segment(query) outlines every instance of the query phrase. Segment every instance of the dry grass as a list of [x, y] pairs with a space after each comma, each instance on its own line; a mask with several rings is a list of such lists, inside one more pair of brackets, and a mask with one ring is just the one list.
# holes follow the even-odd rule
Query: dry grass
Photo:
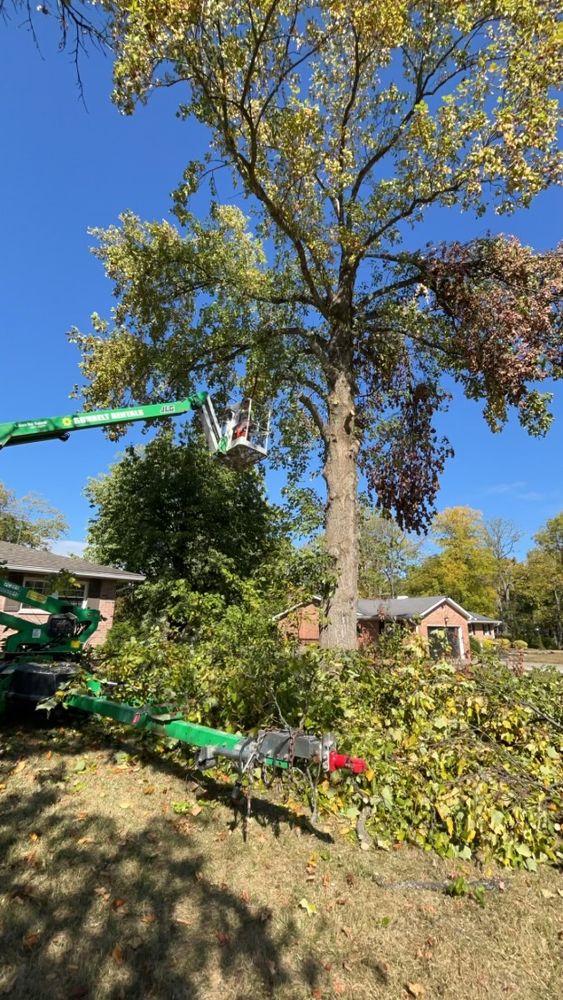
[[543, 666], [563, 668], [563, 650], [542, 650], [529, 648], [524, 651], [523, 656], [525, 665], [534, 667]]
[[[83, 732], [48, 730], [5, 730], [0, 765], [1, 920], [0, 993], [17, 1000], [117, 1000], [122, 997], [172, 1000], [237, 1000], [333, 998], [402, 1000], [411, 996], [457, 1000], [554, 1000], [563, 996], [560, 959], [563, 878], [552, 870], [505, 875], [505, 892], [487, 892], [483, 909], [470, 897], [452, 898], [434, 891], [384, 889], [373, 880], [444, 879], [453, 874], [474, 877], [484, 874], [466, 864], [445, 863], [429, 854], [405, 848], [387, 853], [362, 852], [335, 828], [313, 831], [302, 830], [289, 810], [260, 802], [245, 845], [239, 826], [233, 831], [227, 789], [213, 783], [198, 789], [179, 766], [152, 755], [138, 762], [115, 763], [123, 744], [104, 742], [95, 727]], [[311, 917], [298, 904], [303, 897], [318, 907]], [[189, 803], [186, 815], [174, 813], [173, 802]]]

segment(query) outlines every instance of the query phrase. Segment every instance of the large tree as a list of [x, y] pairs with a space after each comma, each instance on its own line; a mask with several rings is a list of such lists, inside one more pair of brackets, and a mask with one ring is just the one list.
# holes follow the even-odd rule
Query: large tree
[[409, 593], [420, 595], [443, 594], [454, 599], [469, 611], [496, 616], [496, 601], [495, 580], [496, 564], [481, 512], [467, 507], [451, 507], [437, 514], [432, 524], [431, 533], [432, 539], [439, 551], [429, 556], [409, 573], [408, 584]]
[[19, 498], [0, 482], [0, 540], [36, 548], [47, 548], [50, 543], [65, 534], [68, 528], [63, 514], [54, 508], [43, 498], [35, 493], [31, 493]]
[[237, 474], [214, 461], [203, 447], [184, 433], [177, 443], [170, 434], [163, 433], [143, 448], [130, 448], [106, 475], [90, 480], [86, 493], [95, 512], [88, 527], [89, 554], [95, 559], [146, 574], [150, 581], [184, 578], [195, 591], [216, 591], [225, 587], [225, 570], [244, 578], [255, 572], [279, 550], [283, 537], [283, 524], [280, 510], [267, 504], [260, 475], [253, 471]]
[[416, 563], [419, 557], [422, 542], [414, 539], [401, 529], [392, 519], [383, 516], [379, 512], [363, 509], [360, 516], [359, 537], [359, 573], [358, 588], [360, 596], [370, 598], [381, 596], [395, 598], [400, 588], [404, 587], [408, 572]]
[[530, 642], [536, 645], [540, 636], [544, 642], [563, 649], [563, 511], [546, 522], [545, 527], [534, 536], [535, 545], [528, 553], [525, 563], [519, 568], [516, 584], [516, 607], [518, 616], [514, 627]]
[[523, 534], [512, 521], [502, 517], [492, 517], [486, 524], [486, 533], [488, 542], [494, 561], [494, 582], [497, 598], [497, 614], [506, 626], [509, 632], [513, 632], [513, 596], [517, 563], [515, 556], [516, 547]]
[[[167, 398], [203, 382], [228, 390], [244, 369], [244, 391], [275, 400], [280, 460], [289, 456], [301, 470], [306, 456], [319, 446], [326, 488], [326, 541], [337, 567], [337, 587], [328, 602], [324, 644], [352, 648], [356, 642], [355, 604], [358, 568], [357, 468], [363, 465], [380, 508], [393, 512], [401, 527], [423, 529], [431, 516], [440, 473], [451, 448], [434, 430], [433, 415], [449, 401], [441, 379], [448, 372], [471, 398], [484, 401], [487, 422], [498, 431], [512, 406], [531, 433], [544, 433], [550, 421], [537, 381], [562, 375], [560, 330], [553, 313], [562, 293], [561, 252], [537, 254], [507, 236], [417, 249], [411, 232], [431, 205], [483, 212], [488, 202], [505, 214], [528, 203], [558, 176], [556, 84], [560, 73], [560, 27], [555, 0], [417, 0], [316, 0], [220, 0], [109, 2], [115, 52], [115, 101], [128, 114], [157, 87], [178, 86], [181, 118], [202, 123], [209, 129], [209, 155], [188, 163], [175, 199], [180, 231], [167, 223], [146, 223], [126, 213], [118, 226], [99, 233], [99, 254], [114, 285], [118, 304], [110, 326], [96, 317], [93, 334], [74, 334], [83, 351], [86, 403], [106, 406], [127, 399]], [[208, 180], [213, 206], [207, 222], [190, 212], [190, 196]], [[248, 217], [232, 202], [233, 196], [248, 204]], [[222, 205], [216, 193], [223, 176], [227, 177]]]

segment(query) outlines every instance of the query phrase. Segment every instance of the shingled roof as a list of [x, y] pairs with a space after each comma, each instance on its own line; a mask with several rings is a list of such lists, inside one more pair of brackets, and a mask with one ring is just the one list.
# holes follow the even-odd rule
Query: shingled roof
[[476, 613], [470, 612], [470, 624], [476, 624], [474, 623], [483, 624], [498, 625], [502, 624], [502, 620], [493, 619], [489, 617]]
[[3, 569], [28, 573], [49, 574], [55, 574], [63, 570], [77, 577], [112, 579], [125, 582], [142, 582], [146, 579], [142, 574], [134, 573], [111, 566], [100, 565], [85, 559], [70, 557], [39, 549], [35, 549], [7, 542], [0, 541], [0, 576]]
[[450, 598], [444, 595], [425, 597], [402, 597], [391, 599], [386, 598], [370, 599], [360, 599], [357, 603], [357, 615], [360, 620], [367, 620], [375, 618], [396, 619], [410, 619], [424, 616], [444, 602], [446, 602], [468, 618], [473, 616]]

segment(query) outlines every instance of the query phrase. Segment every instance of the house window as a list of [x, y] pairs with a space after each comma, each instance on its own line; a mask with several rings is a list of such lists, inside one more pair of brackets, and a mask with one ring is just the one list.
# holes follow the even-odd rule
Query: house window
[[[84, 608], [86, 599], [87, 585], [85, 581], [65, 589], [64, 593], [52, 592], [53, 582], [52, 578], [44, 577], [24, 577], [23, 586], [32, 590], [44, 596], [52, 596], [60, 600], [64, 600], [73, 605]], [[20, 608], [26, 607], [23, 603]]]

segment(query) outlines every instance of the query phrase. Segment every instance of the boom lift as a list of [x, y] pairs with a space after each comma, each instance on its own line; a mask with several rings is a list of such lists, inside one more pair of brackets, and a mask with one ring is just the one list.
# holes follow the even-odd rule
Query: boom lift
[[239, 407], [232, 407], [224, 424], [220, 425], [210, 396], [202, 391], [178, 401], [108, 409], [100, 411], [83, 411], [75, 414], [4, 423], [0, 423], [0, 448], [55, 439], [66, 441], [72, 432], [88, 429], [178, 416], [193, 410], [199, 413], [202, 428], [210, 451], [231, 466], [238, 469], [250, 466], [267, 457], [270, 417], [269, 411], [261, 425], [255, 420], [251, 420], [252, 400], [247, 400]]
[[[365, 760], [338, 753], [331, 734], [318, 737], [287, 728], [263, 730], [251, 738], [224, 732], [189, 722], [166, 706], [134, 706], [106, 699], [103, 695], [104, 682], [90, 675], [87, 679], [88, 693], [67, 695], [65, 705], [86, 713], [108, 717], [136, 728], [155, 732], [198, 748], [195, 765], [204, 769], [214, 766], [220, 756], [237, 762], [241, 775], [256, 766], [273, 766], [286, 769], [297, 763], [307, 768], [313, 763], [328, 773], [342, 767], [359, 773], [366, 769]], [[43, 624], [30, 623], [5, 612], [0, 612], [0, 623], [14, 632], [5, 640], [0, 669], [0, 715], [13, 703], [30, 702], [35, 705], [55, 694], [62, 682], [75, 674], [83, 646], [95, 631], [103, 616], [95, 609], [76, 607], [63, 599], [49, 597], [0, 577], [0, 594], [26, 605], [40, 608], [49, 614]], [[0, 424], [0, 448], [54, 439], [66, 440], [73, 431], [176, 416], [194, 410], [198, 412], [210, 452], [235, 469], [245, 469], [267, 456], [270, 419], [270, 412], [261, 423], [252, 412], [252, 401], [248, 399], [231, 409], [223, 426], [219, 423], [210, 396], [205, 392], [200, 392], [179, 401], [85, 412], [62, 416]], [[22, 662], [33, 655], [34, 661]]]

